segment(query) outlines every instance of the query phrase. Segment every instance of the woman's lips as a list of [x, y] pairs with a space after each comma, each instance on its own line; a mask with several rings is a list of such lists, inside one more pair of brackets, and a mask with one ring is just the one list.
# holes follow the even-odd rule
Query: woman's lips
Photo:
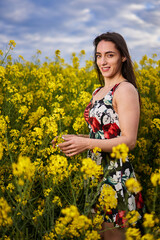
[[106, 72], [109, 71], [110, 67], [101, 67], [102, 72]]

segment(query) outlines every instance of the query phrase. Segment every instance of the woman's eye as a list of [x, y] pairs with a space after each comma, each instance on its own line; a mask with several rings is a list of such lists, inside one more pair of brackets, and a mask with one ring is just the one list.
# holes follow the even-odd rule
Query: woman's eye
[[107, 57], [111, 58], [111, 57], [115, 56], [112, 54], [108, 54]]
[[96, 58], [100, 58], [101, 56], [100, 55], [96, 55]]

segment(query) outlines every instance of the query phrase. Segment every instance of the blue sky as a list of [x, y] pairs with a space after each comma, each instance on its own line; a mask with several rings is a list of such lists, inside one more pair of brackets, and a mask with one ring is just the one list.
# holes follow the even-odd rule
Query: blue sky
[[86, 52], [86, 58], [89, 59], [93, 54], [93, 39], [98, 35], [107, 31], [116, 31], [123, 35], [126, 40], [133, 60], [139, 61], [144, 54], [146, 54], [150, 57], [153, 53], [157, 53], [160, 57], [160, 0], [154, 0], [150, 1], [144, 0], [31, 0], [0, 0], [0, 49], [5, 49], [9, 40], [15, 40], [17, 45], [14, 51], [14, 56], [22, 55], [25, 59], [30, 61], [32, 56], [35, 54], [37, 49], [41, 50], [42, 54], [41, 58], [49, 57], [52, 59], [54, 56], [54, 51], [57, 49], [61, 50], [61, 56], [68, 62], [70, 61], [72, 52], [76, 52], [78, 54], [83, 48]]

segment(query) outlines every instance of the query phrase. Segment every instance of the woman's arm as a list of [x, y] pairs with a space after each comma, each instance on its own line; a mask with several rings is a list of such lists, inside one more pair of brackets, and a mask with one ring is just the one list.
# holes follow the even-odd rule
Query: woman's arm
[[71, 136], [64, 136], [64, 138], [65, 142], [60, 144], [59, 145], [59, 146], [64, 153], [68, 156], [73, 156], [88, 149], [92, 149], [96, 147], [100, 147], [102, 151], [107, 152], [111, 152], [113, 146], [117, 146], [119, 144], [124, 143], [130, 148], [128, 149], [133, 149], [136, 143], [138, 128], [140, 112], [139, 100], [138, 93], [134, 86], [131, 84], [126, 82], [121, 84], [120, 84], [114, 94], [113, 103], [114, 103], [116, 107], [116, 111], [118, 112], [120, 128], [121, 130], [121, 136], [114, 138], [101, 140], [103, 139], [93, 139], [89, 138], [79, 137], [75, 135]]
[[89, 138], [89, 135], [88, 135], [84, 134], [86, 135], [82, 134], [78, 134], [79, 137]]

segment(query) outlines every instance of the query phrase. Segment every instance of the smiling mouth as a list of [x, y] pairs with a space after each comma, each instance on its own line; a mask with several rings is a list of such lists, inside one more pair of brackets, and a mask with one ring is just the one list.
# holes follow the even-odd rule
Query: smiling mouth
[[102, 72], [106, 72], [109, 71], [110, 67], [101, 67]]

